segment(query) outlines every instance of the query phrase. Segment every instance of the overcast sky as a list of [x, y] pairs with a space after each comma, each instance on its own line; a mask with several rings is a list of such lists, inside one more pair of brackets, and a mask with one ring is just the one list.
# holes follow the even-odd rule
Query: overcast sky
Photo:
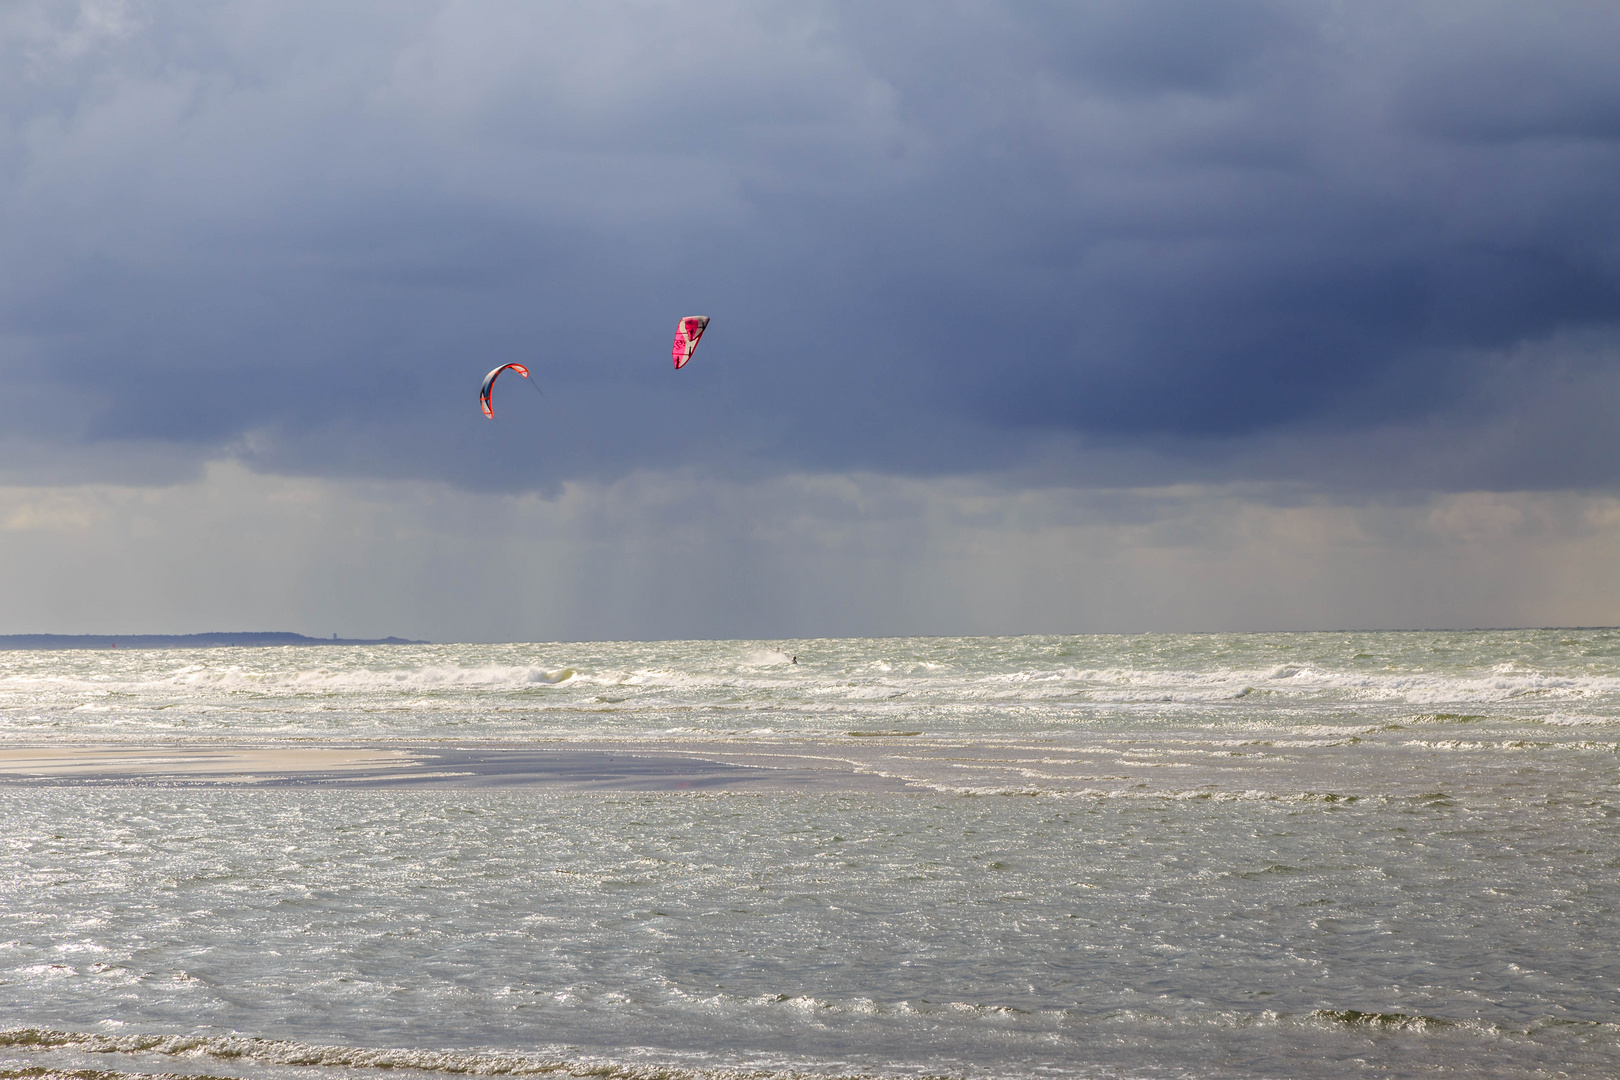
[[[0, 633], [281, 628], [451, 638], [639, 637], [1620, 622], [1612, 565], [1620, 544], [1620, 6], [1598, 3], [604, 3], [21, 1], [0, 8]], [[483, 373], [506, 360], [528, 364], [543, 395], [503, 380], [491, 424], [475, 403]], [[714, 319], [690, 367], [671, 371], [668, 339], [685, 313]]]

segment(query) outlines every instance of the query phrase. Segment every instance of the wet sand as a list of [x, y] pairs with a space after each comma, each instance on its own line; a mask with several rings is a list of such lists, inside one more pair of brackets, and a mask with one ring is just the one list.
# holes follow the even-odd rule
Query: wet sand
[[359, 746], [288, 747], [219, 745], [200, 747], [97, 745], [19, 747], [0, 749], [0, 785], [294, 786], [468, 788], [547, 788], [584, 791], [670, 791], [727, 788], [809, 791], [916, 791], [904, 781], [801, 760], [798, 767], [771, 767], [730, 763], [694, 754], [664, 752], [636, 753], [617, 748], [482, 746], [380, 748]]
[[290, 743], [220, 738], [158, 744], [80, 743], [0, 748], [0, 785], [108, 785], [402, 788], [541, 788], [563, 791], [733, 790], [806, 793], [933, 792], [982, 795], [1087, 794], [1177, 798], [1220, 797], [1336, 800], [1486, 787], [1508, 796], [1539, 789], [1579, 762], [1543, 762], [1528, 779], [1511, 759], [1485, 771], [1465, 758], [1406, 743], [1400, 732], [1382, 745], [1359, 737], [1353, 754], [1337, 739], [1268, 740], [1265, 745], [1233, 746], [1184, 735], [1175, 741], [1068, 732], [1038, 740], [978, 741], [897, 731], [802, 739], [625, 740]]

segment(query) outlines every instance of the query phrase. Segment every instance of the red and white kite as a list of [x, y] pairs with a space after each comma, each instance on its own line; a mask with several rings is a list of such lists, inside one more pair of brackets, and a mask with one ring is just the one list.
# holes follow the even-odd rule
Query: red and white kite
[[483, 382], [480, 392], [480, 402], [482, 411], [486, 417], [493, 419], [492, 396], [493, 386], [497, 376], [506, 370], [510, 369], [516, 372], [526, 379], [530, 377], [526, 367], [517, 363], [508, 363], [500, 366], [491, 371]]
[[678, 324], [672, 348], [672, 355], [675, 369], [680, 369], [690, 360], [710, 320], [707, 316], [689, 316], [681, 319]]

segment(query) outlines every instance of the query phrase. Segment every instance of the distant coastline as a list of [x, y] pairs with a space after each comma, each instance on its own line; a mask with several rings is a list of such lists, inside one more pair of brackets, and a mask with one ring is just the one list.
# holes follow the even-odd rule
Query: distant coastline
[[133, 635], [85, 635], [29, 634], [0, 635], [0, 650], [53, 650], [135, 648], [140, 649], [297, 646], [430, 644], [428, 642], [392, 637], [369, 639], [318, 638], [290, 632], [221, 632], [180, 635], [137, 634]]

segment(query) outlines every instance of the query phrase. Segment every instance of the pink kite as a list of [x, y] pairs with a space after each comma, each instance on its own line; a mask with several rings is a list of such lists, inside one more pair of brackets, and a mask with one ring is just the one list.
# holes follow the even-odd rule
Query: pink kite
[[675, 369], [680, 369], [690, 360], [710, 320], [707, 316], [689, 316], [681, 319], [678, 324], [672, 348], [672, 355]]

